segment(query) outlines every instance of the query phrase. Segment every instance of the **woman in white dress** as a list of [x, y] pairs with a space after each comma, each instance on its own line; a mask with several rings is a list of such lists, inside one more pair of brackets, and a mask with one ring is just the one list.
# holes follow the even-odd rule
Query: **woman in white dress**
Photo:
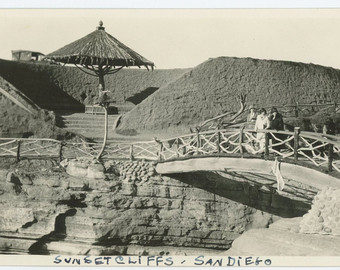
[[263, 132], [258, 132], [256, 131], [261, 130], [268, 129], [270, 125], [268, 117], [266, 114], [266, 110], [263, 108], [261, 108], [259, 113], [260, 113], [257, 117], [255, 124], [255, 130], [257, 133], [256, 138], [259, 144], [259, 152], [260, 152], [264, 151], [265, 143], [265, 133]]

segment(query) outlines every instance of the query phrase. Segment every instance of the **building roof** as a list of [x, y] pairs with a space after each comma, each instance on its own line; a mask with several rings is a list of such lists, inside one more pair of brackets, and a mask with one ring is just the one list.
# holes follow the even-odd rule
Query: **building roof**
[[44, 57], [44, 54], [40, 52], [33, 51], [27, 50], [13, 50], [10, 52], [14, 53], [23, 52], [28, 52], [33, 53], [39, 55], [43, 55]]

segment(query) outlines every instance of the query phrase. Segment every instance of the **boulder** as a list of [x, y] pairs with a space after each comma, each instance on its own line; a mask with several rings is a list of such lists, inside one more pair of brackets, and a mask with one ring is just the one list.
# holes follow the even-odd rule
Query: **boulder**
[[96, 163], [95, 161], [85, 160], [72, 160], [70, 161], [69, 161], [67, 166], [66, 171], [69, 175], [77, 177], [85, 177], [93, 179], [104, 179], [105, 177], [105, 166], [100, 163]]
[[96, 164], [90, 164], [87, 169], [87, 176], [88, 178], [97, 179], [104, 179], [105, 177], [105, 169], [103, 165], [98, 163]]
[[87, 175], [87, 169], [88, 165], [84, 163], [79, 161], [73, 160], [74, 161], [70, 161], [67, 167], [66, 171], [69, 175], [79, 177], [86, 177]]

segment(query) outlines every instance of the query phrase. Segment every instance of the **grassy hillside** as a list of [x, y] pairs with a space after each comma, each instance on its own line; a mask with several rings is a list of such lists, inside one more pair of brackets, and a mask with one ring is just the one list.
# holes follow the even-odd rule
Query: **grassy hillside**
[[[95, 96], [98, 92], [98, 78], [85, 74], [75, 67], [62, 66], [45, 63], [31, 62], [17, 62], [0, 60], [0, 75], [33, 100], [36, 104], [45, 109], [54, 110], [63, 109], [73, 107], [75, 111], [82, 111], [85, 104], [91, 104]], [[186, 70], [181, 69], [148, 71], [144, 69], [124, 69], [113, 75], [109, 75], [105, 77], [106, 89], [114, 92], [114, 97], [118, 104], [123, 104], [127, 101], [137, 104], [146, 96], [163, 85], [173, 80], [183, 74]]]
[[139, 130], [161, 130], [175, 128], [182, 128], [187, 130], [188, 125], [193, 125], [227, 111], [237, 111], [240, 106], [235, 97], [241, 93], [247, 94], [247, 104], [255, 104], [259, 106], [281, 105], [290, 104], [295, 102], [306, 103], [323, 100], [339, 100], [340, 80], [340, 71], [335, 69], [316, 65], [282, 61], [260, 60], [248, 58], [241, 58], [219, 57], [206, 61], [185, 74], [178, 79], [161, 88], [123, 117], [119, 127], [121, 131], [134, 129]]

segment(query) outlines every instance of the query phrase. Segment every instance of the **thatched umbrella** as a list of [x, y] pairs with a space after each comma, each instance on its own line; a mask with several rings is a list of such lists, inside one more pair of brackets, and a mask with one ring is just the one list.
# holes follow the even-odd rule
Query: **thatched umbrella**
[[108, 110], [109, 104], [113, 101], [110, 95], [110, 91], [105, 91], [104, 75], [116, 73], [124, 67], [135, 66], [140, 67], [144, 66], [148, 69], [154, 67], [154, 63], [148, 60], [131, 49], [106, 32], [101, 20], [96, 30], [82, 38], [71, 43], [54, 52], [48, 54], [45, 58], [58, 62], [76, 65], [79, 69], [88, 74], [99, 77], [99, 91], [98, 100], [96, 103], [104, 108], [105, 116], [105, 128], [104, 139], [102, 148], [97, 157], [99, 160], [106, 146], [108, 130]]

